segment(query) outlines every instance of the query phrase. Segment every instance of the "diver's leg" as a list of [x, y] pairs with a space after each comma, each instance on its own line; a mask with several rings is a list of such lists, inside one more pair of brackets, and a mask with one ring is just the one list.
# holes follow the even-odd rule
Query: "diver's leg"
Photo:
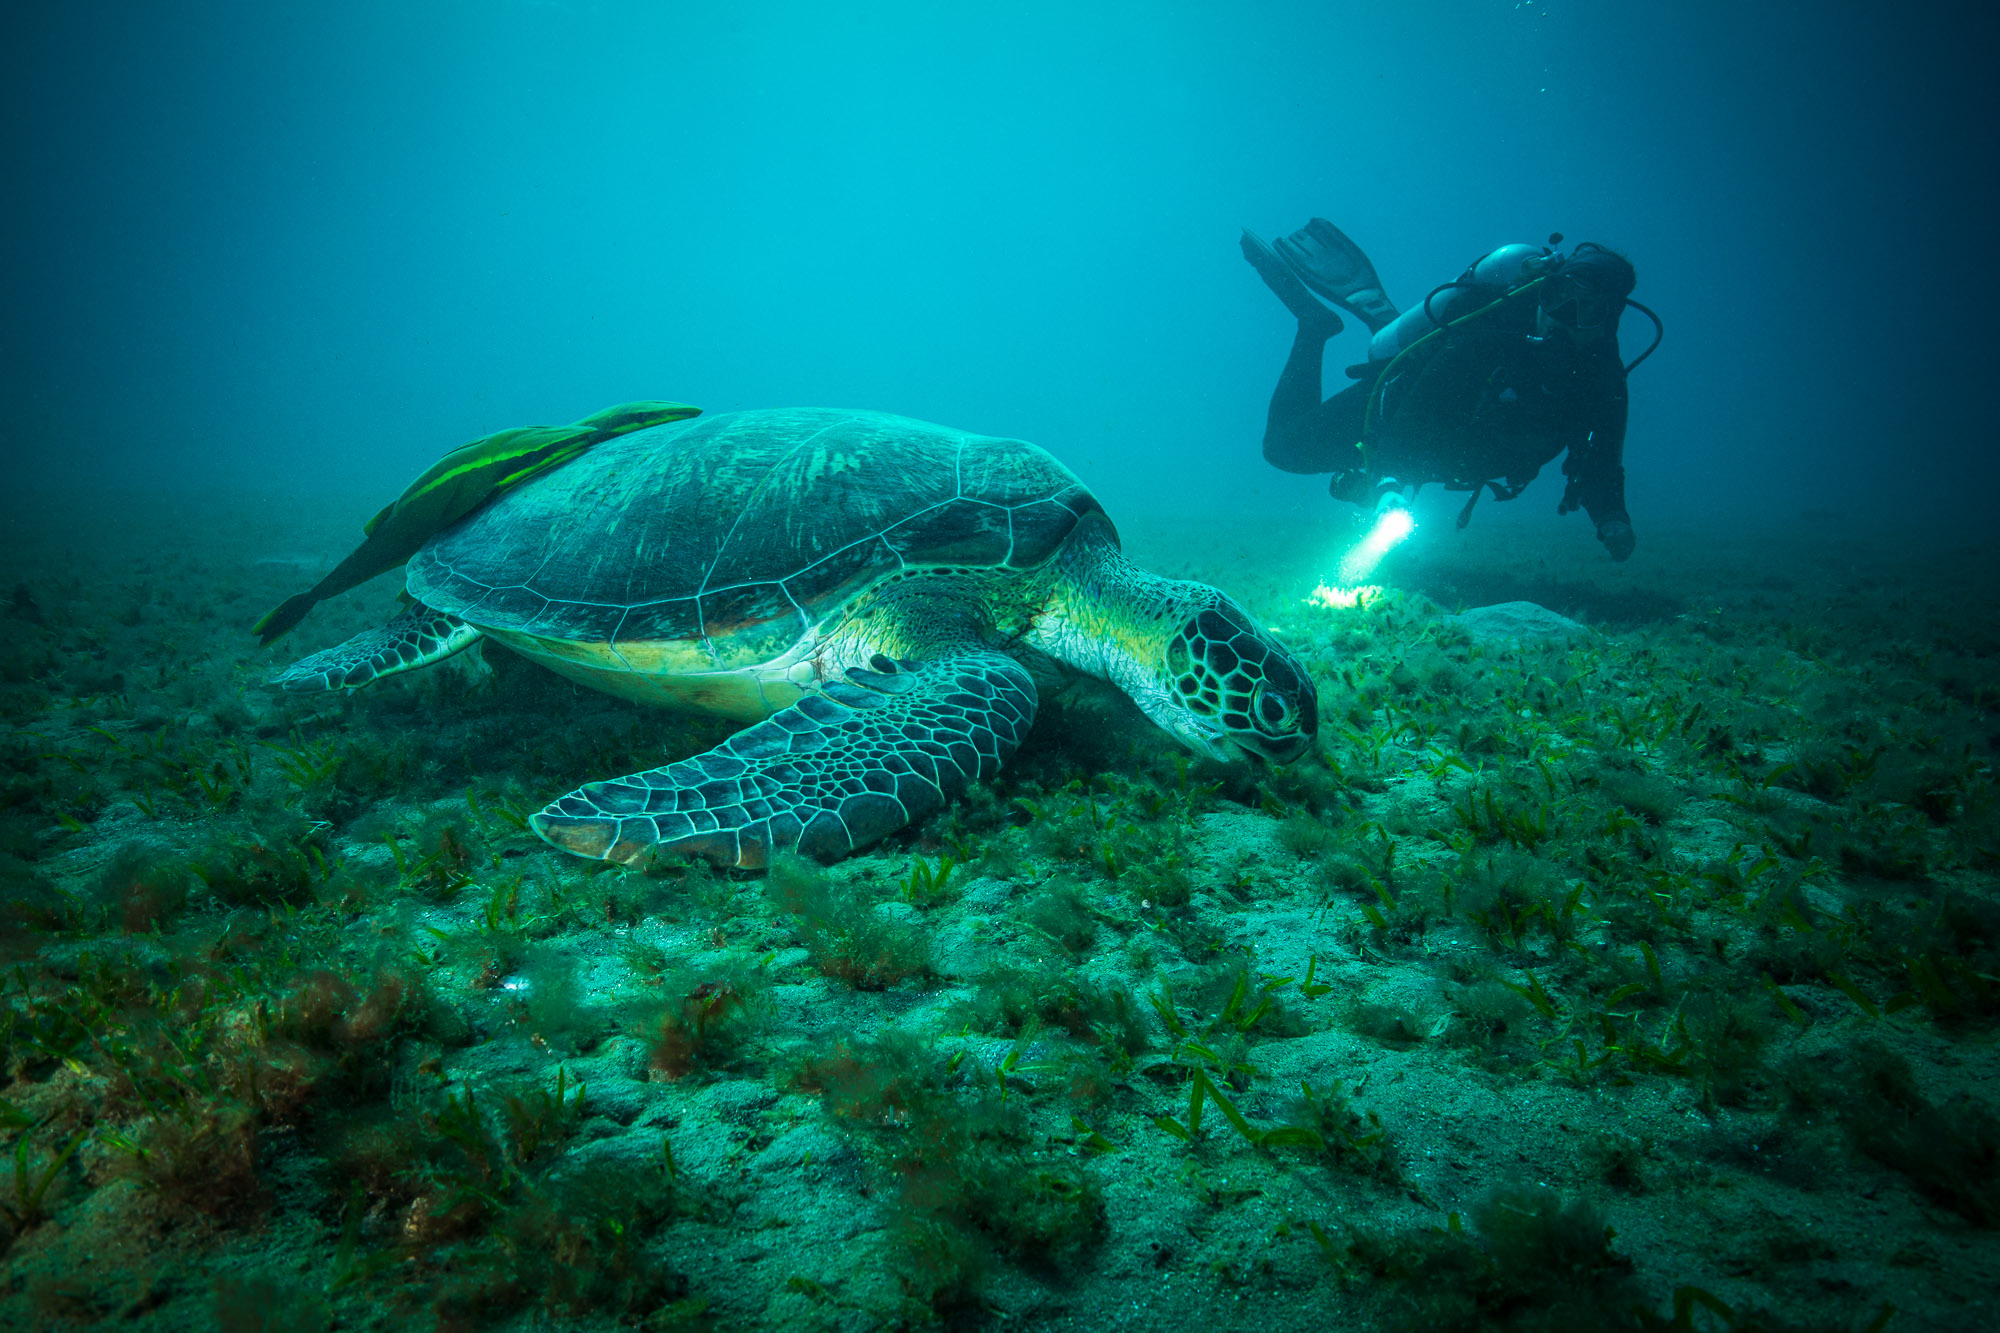
[[1321, 405], [1322, 366], [1325, 344], [1331, 335], [1324, 327], [1301, 319], [1289, 355], [1270, 400], [1262, 450], [1267, 461], [1283, 470], [1300, 473], [1326, 472], [1335, 466], [1328, 445], [1312, 427]]
[[1319, 402], [1321, 349], [1308, 330], [1302, 327], [1271, 403], [1264, 442], [1265, 459], [1285, 470], [1303, 473], [1334, 473], [1337, 477], [1366, 468], [1360, 447], [1373, 377], [1352, 385], [1323, 402]]

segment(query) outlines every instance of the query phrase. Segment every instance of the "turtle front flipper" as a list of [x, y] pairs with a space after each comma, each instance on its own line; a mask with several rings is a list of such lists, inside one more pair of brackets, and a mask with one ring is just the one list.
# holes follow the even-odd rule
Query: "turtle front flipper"
[[776, 853], [793, 850], [826, 862], [842, 857], [940, 809], [977, 779], [992, 777], [1020, 744], [1033, 720], [1037, 696], [1028, 672], [1006, 655], [977, 649], [949, 657], [906, 663], [876, 654], [869, 669], [857, 669], [701, 755], [626, 777], [588, 784], [553, 802], [530, 819], [535, 831], [550, 843], [580, 855], [642, 866], [658, 854], [701, 856], [718, 865], [762, 869]]
[[428, 665], [459, 652], [482, 637], [482, 632], [455, 616], [417, 602], [389, 622], [356, 635], [334, 647], [300, 659], [273, 676], [268, 683], [273, 688], [298, 694], [360, 688], [382, 677]]

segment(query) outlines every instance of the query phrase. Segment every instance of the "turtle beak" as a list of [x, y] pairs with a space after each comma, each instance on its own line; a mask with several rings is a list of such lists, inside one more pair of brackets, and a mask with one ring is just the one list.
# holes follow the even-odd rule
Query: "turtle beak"
[[1221, 763], [1229, 764], [1241, 762], [1246, 755], [1242, 748], [1224, 737], [1205, 737], [1200, 738], [1199, 749], [1209, 757]]
[[1243, 749], [1220, 723], [1194, 713], [1177, 697], [1163, 689], [1133, 696], [1152, 721], [1188, 749], [1221, 763], [1230, 764], [1241, 761], [1245, 756]]
[[1277, 738], [1253, 737], [1249, 742], [1219, 728], [1213, 731], [1204, 730], [1181, 736], [1189, 746], [1224, 764], [1239, 764], [1243, 763], [1287, 765], [1296, 760], [1311, 747], [1312, 737], [1300, 735]]
[[1240, 762], [1247, 753], [1221, 727], [1203, 722], [1191, 716], [1183, 715], [1178, 726], [1172, 729], [1177, 738], [1190, 749], [1218, 762], [1226, 764]]
[[1312, 747], [1313, 737], [1302, 733], [1271, 742], [1268, 749], [1259, 756], [1279, 765], [1288, 765], [1300, 758]]

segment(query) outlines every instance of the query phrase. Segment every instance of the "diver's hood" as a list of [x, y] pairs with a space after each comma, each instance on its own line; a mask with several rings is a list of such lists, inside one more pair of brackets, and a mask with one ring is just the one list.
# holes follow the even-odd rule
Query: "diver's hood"
[[1541, 313], [1548, 319], [1583, 335], [1614, 331], [1629, 295], [1636, 285], [1636, 271], [1630, 262], [1612, 250], [1585, 241], [1547, 274], [1540, 292]]

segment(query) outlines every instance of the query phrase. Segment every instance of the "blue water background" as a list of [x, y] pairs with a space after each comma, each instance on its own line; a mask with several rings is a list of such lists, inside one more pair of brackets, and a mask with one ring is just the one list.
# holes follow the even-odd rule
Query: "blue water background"
[[[1236, 252], [1239, 226], [1277, 235], [1323, 214], [1358, 238], [1404, 305], [1493, 245], [1561, 232], [1625, 249], [1669, 337], [1634, 380], [1629, 499], [1638, 528], [1689, 515], [1788, 519], [1805, 510], [1977, 524], [1997, 481], [1989, 381], [1993, 362], [1991, 20], [1947, 19], [1957, 7], [1480, 0], [1390, 4], [525, 3], [521, 0], [149, 5], [81, 0], [14, 13], [4, 45], [4, 435], [7, 473], [21, 489], [268, 487], [391, 494], [442, 450], [501, 426], [568, 419], [620, 399], [670, 396], [718, 410], [803, 403], [881, 408], [1048, 444], [1120, 511], [1319, 512], [1323, 483], [1272, 472], [1257, 454], [1265, 402], [1288, 343], [1290, 321]], [[1329, 353], [1329, 390], [1364, 345], [1352, 330]], [[1561, 488], [1549, 478], [1513, 509], [1546, 518]], [[1624, 331], [1632, 355], [1651, 330], [1635, 315]]]

